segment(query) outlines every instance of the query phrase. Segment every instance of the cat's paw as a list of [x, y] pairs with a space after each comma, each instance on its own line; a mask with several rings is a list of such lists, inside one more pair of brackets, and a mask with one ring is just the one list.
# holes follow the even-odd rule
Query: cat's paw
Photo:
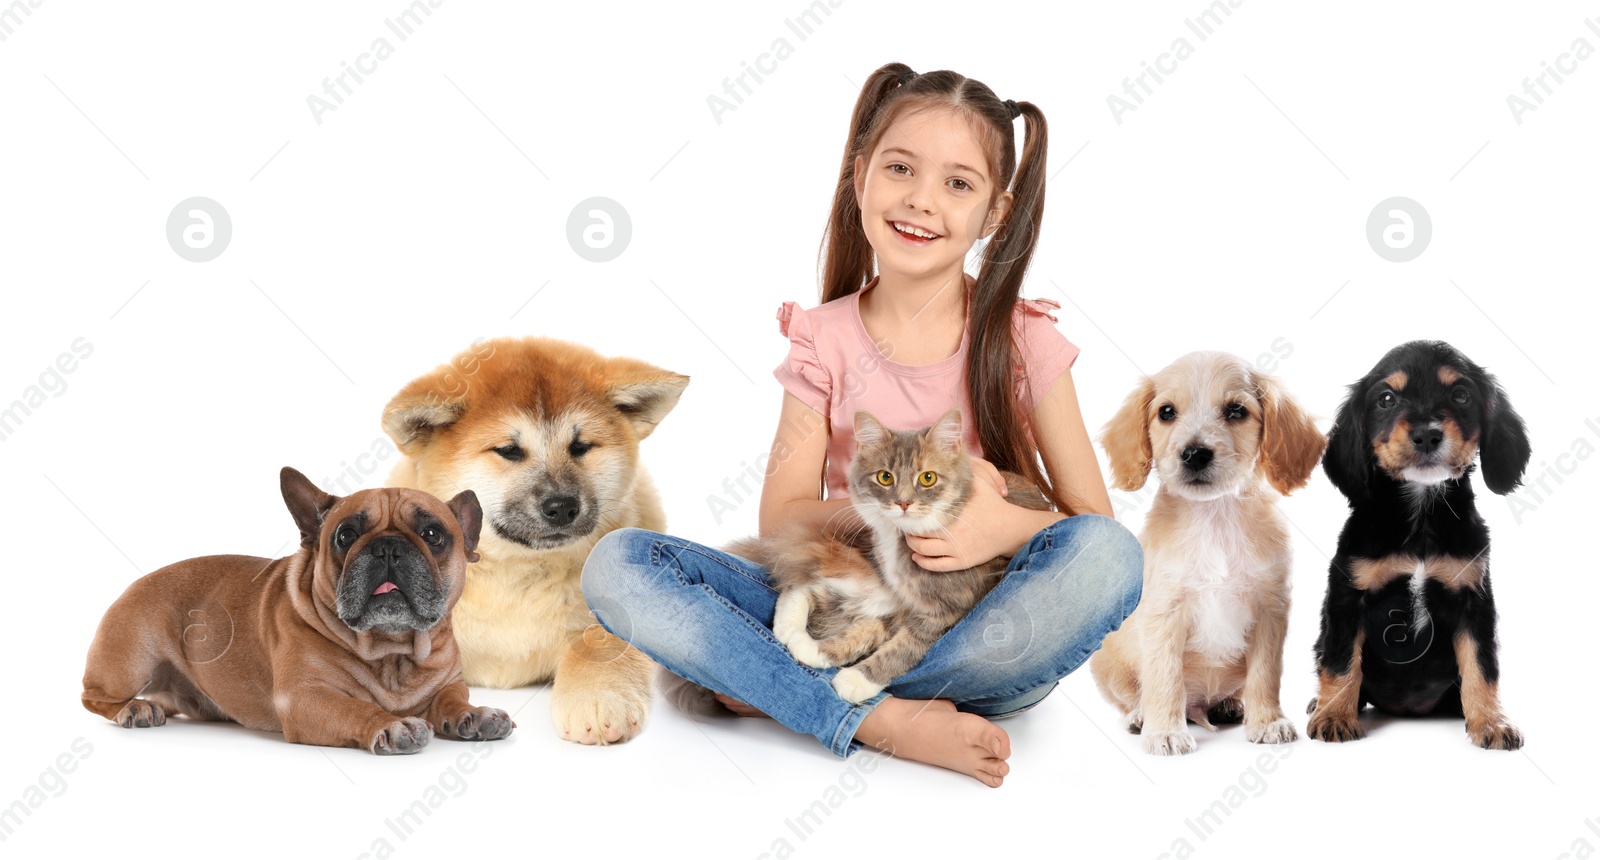
[[835, 664], [820, 650], [816, 641], [802, 631], [800, 636], [783, 642], [795, 660], [800, 664], [815, 668], [832, 668]]
[[772, 629], [776, 638], [787, 645], [789, 641], [800, 635], [810, 639], [807, 629], [810, 607], [810, 602], [803, 592], [795, 590], [783, 591], [778, 600], [775, 608]]
[[866, 677], [862, 671], [854, 667], [849, 667], [840, 670], [834, 677], [832, 683], [834, 688], [840, 697], [854, 704], [859, 704], [883, 691], [885, 685], [876, 684]]

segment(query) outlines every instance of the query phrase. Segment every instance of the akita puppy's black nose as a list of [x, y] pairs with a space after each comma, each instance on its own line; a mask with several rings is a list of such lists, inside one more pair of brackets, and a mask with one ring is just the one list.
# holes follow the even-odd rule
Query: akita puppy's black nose
[[541, 513], [548, 522], [555, 526], [565, 526], [571, 524], [578, 516], [580, 512], [580, 504], [577, 498], [573, 496], [560, 496], [547, 499], [541, 504]]

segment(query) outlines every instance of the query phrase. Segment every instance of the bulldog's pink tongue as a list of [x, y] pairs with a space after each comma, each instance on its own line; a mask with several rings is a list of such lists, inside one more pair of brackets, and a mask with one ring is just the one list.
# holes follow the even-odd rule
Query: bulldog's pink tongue
[[391, 581], [385, 581], [374, 590], [373, 594], [374, 596], [386, 593], [390, 591], [397, 590], [397, 585]]

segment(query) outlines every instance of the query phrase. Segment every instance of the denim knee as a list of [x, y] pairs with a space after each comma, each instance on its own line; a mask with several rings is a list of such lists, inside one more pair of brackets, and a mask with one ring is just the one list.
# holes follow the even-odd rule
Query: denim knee
[[580, 586], [586, 602], [593, 606], [597, 599], [622, 600], [633, 588], [633, 565], [649, 563], [652, 538], [660, 537], [655, 533], [641, 528], [622, 528], [607, 533], [597, 542], [588, 555], [581, 573]]
[[1144, 557], [1142, 546], [1130, 530], [1112, 518], [1097, 514], [1080, 514], [1057, 522], [1035, 537], [1035, 542], [1044, 539], [1048, 548], [1070, 552], [1067, 564], [1074, 568], [1072, 576], [1059, 576], [1053, 579], [1061, 588], [1073, 590], [1075, 599], [1091, 598], [1107, 631], [1114, 630], [1135, 610], [1142, 596]]

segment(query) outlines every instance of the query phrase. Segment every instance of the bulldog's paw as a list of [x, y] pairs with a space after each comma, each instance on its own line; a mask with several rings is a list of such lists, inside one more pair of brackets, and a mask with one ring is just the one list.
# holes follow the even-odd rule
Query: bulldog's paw
[[1246, 723], [1246, 738], [1253, 743], [1263, 743], [1274, 744], [1292, 742], [1297, 740], [1298, 734], [1292, 722], [1287, 717], [1279, 717], [1269, 722], [1260, 724]]
[[1482, 748], [1492, 750], [1516, 750], [1523, 746], [1524, 739], [1519, 729], [1509, 721], [1501, 717], [1495, 720], [1475, 726], [1469, 724], [1466, 731], [1474, 744]]
[[463, 740], [495, 740], [504, 738], [510, 735], [515, 726], [509, 715], [501, 709], [486, 707], [475, 707], [453, 718], [445, 719], [439, 726], [439, 736]]
[[375, 733], [368, 745], [368, 749], [375, 754], [386, 755], [413, 754], [420, 751], [431, 739], [433, 732], [428, 723], [420, 717], [404, 717], [384, 726]]
[[862, 671], [854, 667], [848, 667], [837, 672], [832, 679], [832, 685], [840, 697], [853, 704], [860, 704], [881, 692], [887, 686], [872, 682]]
[[1328, 742], [1340, 743], [1363, 738], [1365, 733], [1356, 714], [1334, 714], [1326, 712], [1314, 713], [1308, 722], [1307, 737]]
[[616, 690], [565, 686], [558, 683], [553, 693], [551, 712], [554, 723], [562, 739], [588, 745], [602, 745], [626, 741], [639, 733], [648, 713], [650, 701], [648, 686], [642, 695]]
[[1192, 735], [1186, 730], [1181, 729], [1174, 731], [1142, 731], [1142, 744], [1145, 752], [1152, 755], [1169, 756], [1185, 755], [1196, 751], [1197, 745]]
[[162, 726], [166, 721], [166, 716], [163, 707], [157, 703], [141, 699], [132, 699], [118, 713], [114, 721], [124, 728], [147, 727]]

